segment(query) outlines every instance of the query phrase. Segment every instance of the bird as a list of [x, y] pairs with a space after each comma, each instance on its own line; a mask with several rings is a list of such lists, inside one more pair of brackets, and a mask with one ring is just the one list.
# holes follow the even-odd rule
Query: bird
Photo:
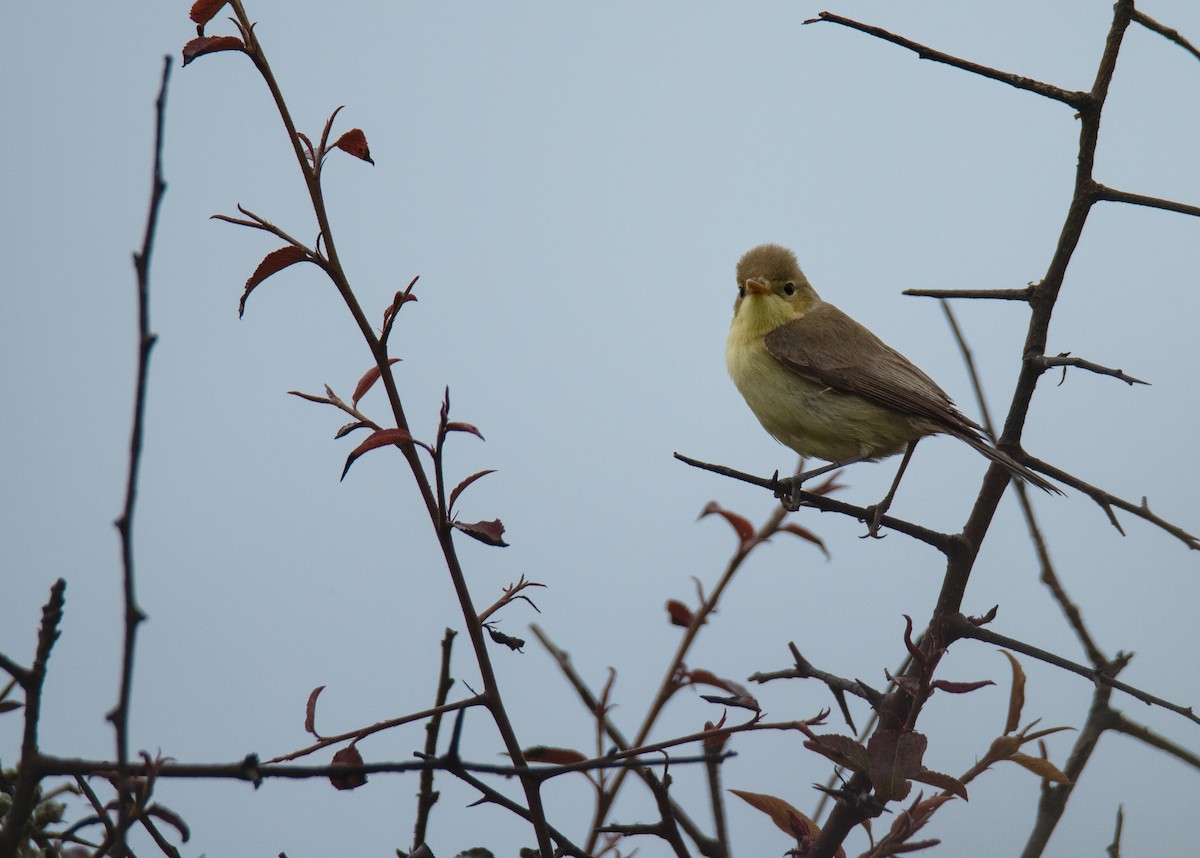
[[808, 281], [791, 249], [775, 244], [762, 244], [746, 252], [736, 265], [737, 295], [725, 350], [728, 373], [752, 412], [770, 435], [803, 456], [826, 460], [831, 463], [783, 481], [793, 509], [797, 504], [795, 493], [804, 480], [859, 461], [875, 461], [904, 452], [900, 468], [884, 501], [868, 509], [868, 535], [877, 537], [881, 521], [891, 502], [918, 440], [937, 433], [954, 436], [1009, 472], [1010, 476], [1051, 493], [1062, 493], [1053, 483], [988, 442], [984, 428], [960, 412], [942, 388], [912, 362], [837, 307], [823, 300]]

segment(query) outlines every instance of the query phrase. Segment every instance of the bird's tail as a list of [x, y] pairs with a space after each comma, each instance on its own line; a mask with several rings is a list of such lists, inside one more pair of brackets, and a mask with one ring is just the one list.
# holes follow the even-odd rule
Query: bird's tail
[[1063, 494], [1061, 489], [1044, 477], [1002, 451], [997, 449], [979, 437], [963, 433], [959, 437], [987, 458], [1005, 468], [1014, 478], [1037, 487], [1051, 494]]

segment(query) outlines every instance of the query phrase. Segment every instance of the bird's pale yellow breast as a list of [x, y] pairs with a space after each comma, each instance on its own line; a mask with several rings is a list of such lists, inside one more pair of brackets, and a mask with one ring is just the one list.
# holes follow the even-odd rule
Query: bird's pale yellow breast
[[927, 433], [917, 422], [858, 396], [849, 396], [793, 372], [766, 350], [765, 335], [801, 316], [787, 303], [772, 295], [746, 295], [738, 305], [726, 342], [726, 360], [729, 374], [760, 423], [777, 440], [801, 454], [837, 462], [858, 456], [873, 458], [894, 454], [915, 438]]

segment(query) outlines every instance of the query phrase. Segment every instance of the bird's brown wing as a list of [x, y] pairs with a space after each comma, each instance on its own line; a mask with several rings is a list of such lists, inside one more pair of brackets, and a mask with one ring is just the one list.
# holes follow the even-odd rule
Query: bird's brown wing
[[954, 433], [976, 436], [981, 428], [959, 412], [948, 395], [930, 378], [905, 357], [882, 341], [869, 330], [832, 305], [822, 302], [799, 319], [768, 334], [764, 340], [768, 352], [790, 370], [839, 392], [855, 394], [875, 403], [909, 415], [926, 418]]

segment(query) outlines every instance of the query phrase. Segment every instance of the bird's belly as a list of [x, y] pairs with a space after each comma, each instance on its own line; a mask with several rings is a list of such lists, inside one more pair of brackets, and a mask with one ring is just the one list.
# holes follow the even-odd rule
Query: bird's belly
[[727, 365], [733, 381], [764, 428], [779, 441], [802, 455], [836, 462], [854, 458], [878, 459], [900, 452], [910, 441], [939, 430], [927, 421], [873, 403], [857, 395], [839, 392], [802, 377], [783, 367], [761, 346], [751, 344], [727, 349]]

